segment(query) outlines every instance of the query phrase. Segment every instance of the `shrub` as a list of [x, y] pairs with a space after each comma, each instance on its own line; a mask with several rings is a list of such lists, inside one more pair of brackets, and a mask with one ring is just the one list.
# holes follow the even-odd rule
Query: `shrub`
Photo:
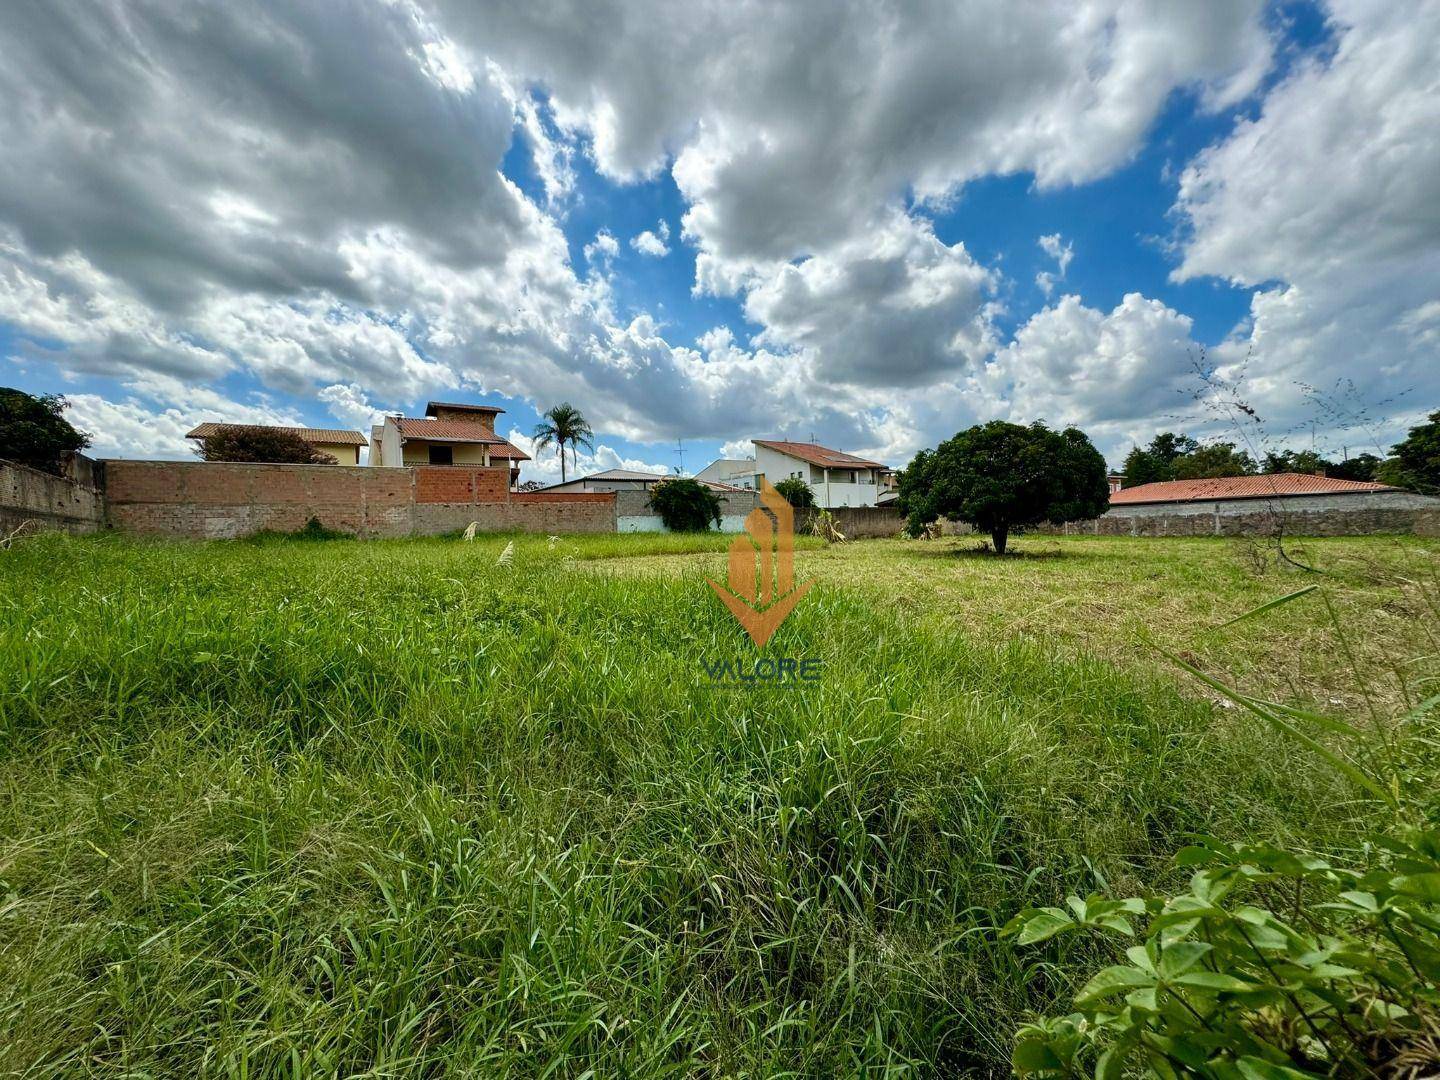
[[335, 457], [318, 450], [294, 431], [276, 427], [236, 425], [224, 428], [202, 440], [195, 452], [206, 461], [260, 463], [337, 464]]
[[932, 451], [922, 451], [900, 475], [899, 507], [907, 516], [910, 535], [919, 535], [925, 526], [943, 516], [967, 522], [992, 536], [995, 552], [1004, 554], [1010, 530], [1047, 522], [1055, 524], [1098, 517], [1108, 506], [1109, 493], [1105, 461], [1084, 434], [1073, 427], [1058, 433], [1038, 422], [1028, 427], [998, 421], [964, 430]]
[[774, 490], [792, 506], [797, 509], [807, 509], [815, 507], [816, 503], [813, 491], [804, 480], [795, 477], [791, 477], [782, 480], [774, 485]]
[[0, 457], [21, 464], [57, 475], [63, 475], [66, 458], [90, 444], [90, 436], [74, 428], [61, 414], [69, 406], [63, 396], [53, 395], [35, 396], [14, 388], [0, 387]]
[[659, 481], [652, 487], [647, 505], [656, 511], [667, 528], [674, 532], [703, 532], [708, 530], [712, 522], [718, 527], [721, 521], [721, 503], [713, 491], [702, 483], [691, 478], [676, 477]]
[[1410, 429], [1406, 438], [1392, 447], [1391, 454], [1376, 470], [1375, 479], [1385, 483], [1408, 488], [1427, 494], [1440, 493], [1440, 410], [1429, 414], [1427, 422]]

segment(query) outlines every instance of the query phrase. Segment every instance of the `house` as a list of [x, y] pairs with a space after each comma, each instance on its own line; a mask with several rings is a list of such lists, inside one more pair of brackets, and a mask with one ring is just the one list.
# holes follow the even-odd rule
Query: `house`
[[335, 459], [336, 464], [347, 465], [360, 465], [360, 450], [367, 444], [364, 435], [360, 431], [271, 425], [251, 425], [207, 422], [199, 425], [187, 433], [186, 438], [201, 442], [224, 431], [248, 429], [259, 427], [297, 435], [317, 450], [329, 455]]
[[1111, 496], [1122, 490], [1124, 482], [1124, 478], [1122, 474], [1112, 472], [1107, 474], [1107, 482]]
[[810, 443], [756, 439], [756, 483], [761, 477], [773, 485], [787, 478], [803, 479], [813, 490], [818, 505], [827, 508], [853, 506], [876, 506], [888, 468], [885, 464]]
[[752, 457], [743, 459], [723, 458], [717, 459], [696, 474], [696, 479], [726, 484], [748, 490], [755, 490], [756, 459]]
[[495, 418], [504, 409], [483, 405], [428, 402], [424, 419], [389, 415], [382, 424], [372, 428], [370, 465], [384, 467], [447, 465], [491, 465], [509, 462], [512, 484], [518, 480], [520, 463], [530, 457], [495, 432]]
[[[546, 487], [541, 490], [547, 493], [580, 492], [647, 491], [657, 483], [671, 477], [667, 475], [622, 469], [611, 469]], [[697, 478], [709, 488], [716, 492], [742, 490], [738, 486]]]

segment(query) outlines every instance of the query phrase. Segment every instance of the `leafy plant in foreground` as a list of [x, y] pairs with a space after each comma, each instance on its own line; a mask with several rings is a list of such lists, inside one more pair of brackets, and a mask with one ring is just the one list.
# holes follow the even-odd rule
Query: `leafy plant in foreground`
[[718, 527], [722, 519], [720, 501], [712, 490], [699, 481], [689, 478], [674, 477], [659, 481], [652, 487], [647, 505], [656, 510], [667, 529], [673, 532], [703, 532], [708, 530], [712, 522]]
[[[1382, 780], [1302, 730], [1307, 724], [1369, 743], [1370, 737], [1342, 721], [1240, 695], [1173, 654], [1170, 658], [1218, 692], [1321, 756], [1373, 796], [1390, 827], [1370, 839], [1366, 859], [1353, 866], [1264, 844], [1223, 843], [1207, 836], [1177, 854], [1177, 865], [1194, 869], [1187, 890], [1174, 896], [1068, 898], [1067, 905], [1021, 911], [1001, 931], [1025, 946], [1081, 931], [1130, 942], [1123, 960], [1097, 972], [1074, 997], [1075, 1012], [1028, 1023], [1018, 1030], [1011, 1061], [1017, 1075], [1036, 1077], [1196, 1076], [1248, 1080], [1340, 1076], [1433, 1076], [1440, 1065], [1440, 834], [1430, 802], [1396, 758]], [[1440, 700], [1434, 696], [1400, 718], [1397, 728], [1422, 721]], [[1313, 586], [1256, 608], [1243, 619], [1312, 593]]]

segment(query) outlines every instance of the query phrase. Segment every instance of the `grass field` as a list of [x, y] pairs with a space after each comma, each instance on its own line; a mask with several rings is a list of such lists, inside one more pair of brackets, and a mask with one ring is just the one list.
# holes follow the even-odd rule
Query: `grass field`
[[[1140, 632], [1244, 686], [1371, 722], [1436, 687], [1437, 578], [1433, 542], [1387, 539], [1308, 542], [1296, 553], [1327, 573], [1302, 573], [1261, 548], [1221, 541], [1022, 539], [1017, 558], [979, 558], [965, 541], [803, 546], [797, 571], [820, 580], [765, 653], [824, 661], [821, 679], [795, 687], [716, 687], [700, 660], [754, 657], [754, 649], [702, 580], [722, 572], [726, 538], [674, 537], [516, 538], [512, 562], [496, 565], [506, 540], [165, 544], [39, 536], [0, 554], [0, 1074], [303, 1076], [320, 1074], [625, 1076], [1005, 1073], [1011, 1031], [1028, 1010], [1052, 1008], [1088, 961], [1079, 944], [1020, 952], [991, 931], [1017, 910], [1077, 891], [1129, 890], [1175, 877], [1168, 858], [1189, 834], [1283, 840], [1330, 851], [1355, 845], [1371, 807], [1325, 763], [1231, 708], [1136, 639]], [[1232, 626], [1213, 628], [1261, 603], [1318, 582], [1320, 591]]]

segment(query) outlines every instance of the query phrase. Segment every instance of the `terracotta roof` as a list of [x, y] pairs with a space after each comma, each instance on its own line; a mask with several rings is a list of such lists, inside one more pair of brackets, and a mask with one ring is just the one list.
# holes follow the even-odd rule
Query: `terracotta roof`
[[505, 458], [515, 460], [530, 460], [530, 456], [506, 440], [501, 439], [499, 443], [490, 445], [489, 453], [492, 458]]
[[505, 440], [495, 434], [486, 426], [476, 421], [424, 419], [396, 417], [395, 422], [402, 438], [417, 438], [439, 441], [466, 442], [510, 445]]
[[785, 441], [755, 439], [751, 441], [757, 446], [762, 446], [821, 467], [844, 468], [887, 468], [884, 464], [827, 448], [817, 444]]
[[1398, 490], [1385, 484], [1337, 479], [1301, 473], [1280, 473], [1264, 475], [1150, 483], [1120, 490], [1110, 495], [1110, 506], [1223, 499], [1240, 499], [1377, 492]]
[[257, 427], [296, 434], [308, 442], [317, 443], [355, 445], [360, 446], [367, 445], [368, 440], [358, 431], [337, 429], [325, 429], [272, 425], [253, 425], [207, 422], [199, 425], [187, 433], [187, 438], [204, 439], [228, 430], [236, 430]]
[[437, 409], [446, 409], [467, 411], [490, 414], [497, 414], [505, 412], [502, 408], [484, 405], [458, 403], [438, 402], [432, 401], [427, 403], [426, 416], [434, 416]]

